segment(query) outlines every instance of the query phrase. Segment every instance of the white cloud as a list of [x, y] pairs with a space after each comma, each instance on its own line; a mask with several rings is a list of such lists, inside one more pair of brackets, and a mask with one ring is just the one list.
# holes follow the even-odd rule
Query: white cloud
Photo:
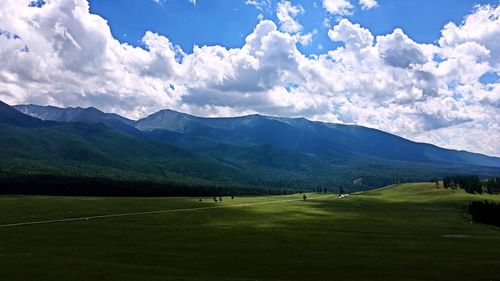
[[323, 0], [323, 6], [327, 11], [329, 13], [333, 15], [343, 15], [343, 16], [352, 14], [352, 10], [354, 7], [350, 2], [349, 0]]
[[295, 17], [304, 13], [304, 8], [300, 5], [292, 5], [290, 1], [282, 1], [277, 4], [277, 11], [276, 15], [280, 23], [280, 29], [285, 32], [290, 33], [295, 33], [300, 32], [303, 28], [301, 24], [296, 21]]
[[245, 4], [250, 6], [254, 6], [257, 9], [261, 11], [263, 11], [267, 9], [271, 6], [271, 0], [245, 0]]
[[[289, 116], [302, 116], [317, 120], [365, 125], [398, 134], [411, 139], [431, 142], [439, 145], [500, 155], [500, 148], [496, 142], [500, 137], [500, 83], [482, 84], [478, 79], [485, 73], [500, 72], [499, 47], [496, 39], [500, 31], [498, 23], [499, 7], [480, 6], [459, 25], [447, 24], [438, 44], [418, 44], [399, 29], [375, 38], [369, 30], [346, 19], [339, 21], [328, 33], [331, 40], [344, 42], [343, 46], [319, 56], [307, 57], [297, 49], [297, 44], [309, 42], [312, 35], [291, 34], [271, 21], [262, 20], [246, 38], [243, 47], [230, 49], [220, 46], [195, 46], [192, 53], [187, 54], [167, 38], [152, 32], [146, 32], [142, 40], [143, 48], [122, 44], [113, 37], [106, 20], [89, 12], [87, 0], [52, 0], [40, 8], [28, 7], [29, 1], [3, 0], [0, 12], [0, 99], [11, 104], [22, 103], [52, 104], [62, 106], [93, 106], [134, 118], [141, 117], [163, 108], [168, 108], [206, 116], [220, 116], [255, 113]], [[288, 85], [296, 85], [291, 92], [287, 90]]]
[[352, 24], [348, 19], [342, 19], [333, 29], [329, 30], [328, 34], [329, 38], [333, 41], [340, 41], [344, 42], [347, 48], [351, 48], [360, 49], [372, 46], [373, 42], [373, 36], [368, 29], [363, 28], [358, 24]]
[[378, 6], [378, 4], [376, 0], [359, 0], [359, 3], [362, 9], [364, 10], [368, 10], [374, 8]]
[[486, 6], [476, 6], [475, 11], [466, 17], [461, 25], [458, 26], [451, 22], [446, 25], [442, 31], [442, 36], [438, 43], [444, 48], [450, 47], [469, 42], [475, 42], [487, 48], [490, 52], [490, 63], [497, 68], [500, 68], [500, 40], [497, 38], [500, 38], [500, 6], [484, 5]]
[[306, 46], [311, 44], [313, 40], [313, 37], [318, 33], [317, 29], [315, 29], [311, 32], [306, 34], [296, 34], [294, 35], [298, 42], [303, 45]]
[[385, 36], [379, 36], [377, 40], [380, 54], [386, 63], [395, 67], [406, 68], [412, 65], [425, 63], [427, 60], [418, 44], [413, 41], [400, 29], [396, 29], [393, 33]]

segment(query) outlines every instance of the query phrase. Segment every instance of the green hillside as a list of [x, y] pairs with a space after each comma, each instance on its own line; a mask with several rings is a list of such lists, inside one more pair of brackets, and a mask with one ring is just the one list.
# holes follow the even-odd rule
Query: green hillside
[[[397, 182], [413, 182], [459, 174], [473, 174], [483, 177], [497, 176], [500, 168], [492, 166], [475, 166], [451, 156], [444, 162], [421, 162], [395, 157], [384, 159], [374, 156], [359, 154], [353, 149], [364, 145], [352, 143], [346, 133], [348, 126], [331, 126], [302, 119], [273, 118], [255, 115], [235, 118], [200, 118], [170, 111], [162, 111], [147, 119], [149, 126], [181, 126], [181, 132], [162, 130], [145, 131], [141, 132], [131, 126], [135, 122], [91, 108], [63, 108], [29, 106], [17, 107], [33, 116], [27, 115], [0, 101], [0, 194], [88, 195], [107, 196], [176, 196], [218, 194], [278, 194], [327, 188], [332, 191], [341, 188], [352, 191], [369, 189]], [[373, 136], [363, 135], [362, 139], [373, 141]], [[42, 116], [54, 121], [43, 121], [34, 116]], [[411, 154], [412, 147], [400, 148]], [[389, 138], [408, 143], [402, 139], [393, 136]]]
[[[114, 179], [187, 180], [191, 177], [202, 181], [205, 176], [207, 181], [214, 182], [218, 179], [230, 178], [230, 174], [237, 177], [238, 171], [208, 158], [171, 145], [139, 139], [110, 129], [103, 125], [95, 124], [75, 123], [28, 129], [24, 128], [0, 125], [0, 155], [3, 160], [0, 169], [4, 175], [18, 174], [23, 175], [43, 174], [73, 176], [100, 176]], [[181, 174], [181, 179], [174, 177]]]
[[[260, 145], [245, 147], [211, 142], [207, 142], [189, 150], [157, 141], [141, 139], [112, 129], [104, 125], [87, 123], [49, 123], [38, 127], [28, 128], [0, 125], [0, 179], [4, 185], [14, 181], [14, 186], [6, 191], [0, 189], [2, 193], [29, 194], [29, 188], [25, 187], [18, 193], [18, 181], [25, 185], [38, 184], [35, 194], [93, 194], [92, 191], [78, 192], [77, 187], [84, 189], [89, 183], [82, 186], [78, 181], [87, 182], [89, 178], [108, 189], [110, 185], [105, 182], [99, 183], [98, 178], [115, 181], [118, 187], [121, 182], [134, 183], [133, 190], [143, 190], [147, 187], [152, 188], [150, 183], [174, 185], [217, 186], [236, 189], [234, 193], [241, 193], [244, 188], [246, 193], [261, 193], [258, 189], [275, 192], [282, 192], [286, 190], [314, 190], [318, 187], [326, 187], [332, 191], [342, 186], [346, 189], [366, 189], [373, 186], [389, 183], [396, 179], [408, 181], [435, 177], [440, 174], [454, 173], [465, 167], [435, 167], [394, 162], [383, 165], [379, 163], [352, 159], [342, 165], [335, 166], [307, 155], [267, 145]], [[45, 175], [55, 178], [59, 182], [72, 183], [73, 192], [62, 191], [59, 187], [54, 187], [54, 180], [48, 181], [38, 175]], [[353, 186], [352, 179], [362, 177], [370, 182], [370, 186]], [[115, 194], [168, 194], [145, 191], [126, 193], [119, 186]], [[476, 173], [481, 174], [489, 169], [479, 167]], [[101, 195], [113, 195], [112, 191], [94, 194]], [[472, 171], [475, 167], [469, 167], [467, 171]], [[249, 192], [248, 187], [256, 190]], [[375, 173], [379, 176], [369, 177]], [[72, 177], [71, 181], [64, 177]]]
[[[205, 186], [217, 186], [237, 189], [275, 189], [281, 192], [285, 189], [313, 189], [319, 184], [325, 185], [329, 178], [328, 171], [329, 167], [307, 156], [268, 146], [256, 146], [241, 150], [232, 146], [222, 145], [215, 147], [206, 146], [202, 149], [191, 151], [161, 142], [143, 139], [128, 135], [100, 124], [82, 123], [52, 123], [47, 126], [31, 128], [14, 127], [0, 124], [0, 181], [17, 183], [25, 181], [26, 177], [36, 177], [32, 181], [40, 185], [51, 185], [38, 176], [45, 175], [64, 181], [68, 177], [75, 178], [67, 182], [85, 181], [89, 178], [95, 179], [112, 180], [118, 182], [137, 182], [167, 184]], [[50, 190], [46, 192], [40, 187], [37, 192], [44, 194], [56, 194]], [[15, 186], [8, 191], [17, 193]], [[142, 184], [136, 184], [138, 189], [143, 189]], [[318, 175], [317, 179], [312, 179], [311, 175]]]
[[[183, 210], [166, 212], [32, 225], [0, 227], [0, 280], [217, 280], [477, 280], [496, 280], [500, 274], [500, 228], [473, 223], [464, 208], [470, 201], [486, 199], [500, 203], [500, 195], [470, 195], [461, 190], [437, 189], [431, 182], [399, 185], [357, 194], [340, 199], [328, 195], [308, 194], [309, 199], [303, 202], [301, 195], [223, 198], [222, 202], [215, 203], [210, 197], [200, 202], [195, 198], [112, 198], [0, 196], [0, 225], [23, 222], [164, 210]], [[247, 203], [243, 206], [222, 207]]]
[[[119, 185], [141, 180], [141, 184], [133, 183], [135, 190], [146, 195], [154, 195], [149, 192], [143, 192], [143, 184], [151, 187], [151, 183], [221, 187], [225, 189], [252, 189], [251, 194], [278, 193], [293, 191], [314, 190], [325, 187], [335, 191], [341, 187], [345, 190], [366, 190], [397, 182], [416, 182], [453, 175], [477, 175], [482, 178], [496, 176], [500, 173], [496, 158], [472, 153], [448, 150], [426, 144], [415, 143], [384, 132], [363, 127], [315, 122], [302, 118], [283, 118], [255, 115], [227, 118], [204, 118], [164, 109], [136, 122], [116, 115], [102, 112], [94, 108], [58, 108], [49, 106], [24, 105], [14, 108], [4, 104], [0, 113], [0, 123], [11, 124], [9, 129], [0, 130], [0, 144], [3, 148], [0, 154], [5, 160], [0, 170], [0, 181], [4, 175], [36, 175], [84, 177], [80, 182], [92, 178], [120, 181], [111, 185]], [[27, 194], [10, 188], [14, 194]], [[93, 195], [114, 195], [110, 192]], [[64, 192], [58, 195], [78, 195]], [[31, 181], [40, 183], [40, 177]], [[52, 191], [41, 194], [58, 194]], [[83, 194], [92, 195], [87, 189]], [[40, 121], [38, 117], [52, 122]], [[50, 187], [53, 182], [44, 182]], [[118, 189], [117, 194], [125, 195]]]
[[[277, 188], [281, 190], [290, 182], [310, 188], [315, 185], [315, 181], [307, 182], [310, 177], [307, 173], [314, 169], [318, 169], [317, 174], [325, 172], [325, 168], [307, 156], [293, 154], [281, 149], [263, 146], [252, 147], [242, 151], [236, 149], [240, 154], [228, 159], [221, 154], [234, 148], [224, 146], [212, 153], [210, 148], [194, 152], [161, 142], [143, 139], [128, 135], [99, 124], [81, 123], [55, 123], [48, 126], [33, 128], [14, 127], [0, 124], [0, 177], [15, 177], [16, 181], [22, 180], [24, 176], [40, 175], [101, 178], [119, 181], [136, 181], [198, 185], [213, 185], [232, 187]], [[323, 175], [319, 180], [326, 182]], [[232, 156], [235, 151], [229, 151]]]

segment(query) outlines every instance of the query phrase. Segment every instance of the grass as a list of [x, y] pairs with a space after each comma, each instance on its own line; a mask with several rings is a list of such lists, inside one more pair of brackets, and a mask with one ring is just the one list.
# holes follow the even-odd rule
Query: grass
[[[201, 203], [195, 198], [96, 198], [9, 196], [0, 197], [0, 224], [63, 218], [184, 208], [202, 207], [293, 199], [298, 201], [240, 207], [108, 218], [70, 222], [12, 227], [0, 227], [0, 280], [226, 280], [500, 280], [500, 228], [472, 223], [464, 207], [472, 200], [500, 200], [498, 195], [471, 195], [459, 190], [436, 189], [431, 183], [416, 184], [405, 184], [353, 195], [343, 199], [325, 198], [303, 202], [300, 195], [262, 197], [224, 198], [223, 203], [215, 203], [207, 197]], [[320, 195], [309, 194], [310, 198]]]

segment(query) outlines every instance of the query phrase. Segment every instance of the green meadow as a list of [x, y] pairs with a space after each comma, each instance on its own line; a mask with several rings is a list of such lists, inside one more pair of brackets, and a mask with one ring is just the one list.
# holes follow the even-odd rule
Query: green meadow
[[[466, 210], [467, 204], [474, 200], [500, 201], [500, 195], [470, 195], [461, 190], [437, 189], [432, 182], [394, 186], [352, 195], [341, 199], [321, 194], [309, 194], [305, 202], [300, 195], [223, 198], [223, 202], [215, 202], [210, 198], [203, 198], [202, 203], [196, 198], [111, 198], [24, 196], [0, 196], [0, 280], [10, 281], [23, 280], [86, 280], [131, 280], [142, 281], [165, 280], [485, 280], [500, 280], [500, 228], [473, 223]], [[83, 217], [87, 219], [73, 221], [11, 226], [4, 226], [10, 224]], [[166, 212], [97, 218], [93, 216], [155, 211], [178, 210]]]

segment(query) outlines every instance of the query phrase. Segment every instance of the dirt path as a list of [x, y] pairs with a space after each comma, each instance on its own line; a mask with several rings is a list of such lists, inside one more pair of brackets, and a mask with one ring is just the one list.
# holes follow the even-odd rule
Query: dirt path
[[[84, 221], [100, 219], [120, 217], [146, 215], [166, 213], [183, 212], [198, 211], [203, 210], [218, 209], [227, 208], [244, 207], [260, 205], [275, 204], [279, 204], [283, 203], [292, 202], [303, 201], [302, 197], [301, 199], [293, 199], [259, 202], [228, 205], [215, 206], [203, 207], [189, 208], [173, 209], [153, 211], [137, 212], [114, 214], [91, 216], [59, 219], [39, 221], [24, 222], [5, 224], [0, 225], [0, 228], [9, 227], [13, 227], [44, 224], [58, 223], [80, 221]], [[320, 196], [306, 199], [309, 200], [319, 200], [325, 198], [334, 197], [338, 196], [335, 193], [330, 195]]]

